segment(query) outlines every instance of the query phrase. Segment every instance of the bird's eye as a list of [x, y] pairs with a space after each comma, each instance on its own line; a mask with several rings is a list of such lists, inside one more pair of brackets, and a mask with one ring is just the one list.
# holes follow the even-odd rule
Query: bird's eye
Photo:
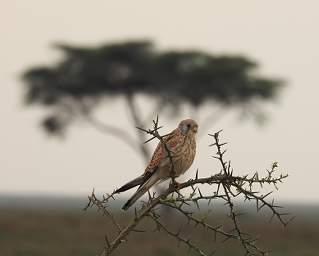
[[187, 124], [187, 127], [190, 128], [192, 126], [189, 124]]

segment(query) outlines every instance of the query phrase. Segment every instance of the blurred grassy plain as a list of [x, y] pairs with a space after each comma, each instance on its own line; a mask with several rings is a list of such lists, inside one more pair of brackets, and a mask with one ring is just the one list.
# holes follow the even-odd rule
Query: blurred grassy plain
[[[105, 234], [115, 233], [111, 224], [106, 218], [93, 210], [85, 211], [80, 210], [86, 203], [85, 199], [71, 199], [38, 197], [32, 198], [6, 197], [0, 196], [0, 255], [9, 256], [66, 255], [83, 256], [96, 255], [103, 246]], [[290, 204], [285, 207], [297, 217], [285, 229], [277, 222], [268, 223], [266, 216], [257, 216], [252, 209], [248, 209], [247, 214], [241, 217], [241, 223], [244, 230], [252, 233], [260, 238], [259, 245], [272, 251], [271, 256], [319, 256], [319, 206], [312, 205]], [[171, 256], [176, 255], [197, 255], [192, 253], [187, 254], [187, 249], [182, 245], [178, 246], [177, 241], [163, 233], [153, 232], [154, 226], [147, 220], [138, 228], [148, 230], [149, 232], [131, 234], [128, 239], [113, 255], [152, 255], [159, 256], [166, 255]], [[177, 230], [178, 226], [183, 225], [183, 232], [186, 237], [191, 237], [203, 248], [217, 249], [216, 255], [224, 256], [233, 255], [242, 255], [240, 246], [235, 242], [214, 242], [214, 235], [197, 227], [186, 227], [184, 218], [170, 214], [163, 217], [166, 223], [172, 228]], [[217, 208], [210, 216], [209, 222], [216, 225], [223, 224], [227, 227], [227, 219]], [[127, 223], [132, 216], [128, 212], [117, 211], [116, 216], [121, 223]]]

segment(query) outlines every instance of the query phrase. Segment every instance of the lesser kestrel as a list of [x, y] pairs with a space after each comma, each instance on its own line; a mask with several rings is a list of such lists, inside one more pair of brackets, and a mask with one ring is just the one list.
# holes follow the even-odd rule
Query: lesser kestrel
[[[116, 194], [127, 190], [139, 185], [139, 187], [133, 195], [125, 204], [121, 209], [127, 210], [132, 205], [155, 184], [172, 177], [172, 172], [176, 178], [177, 177], [186, 172], [192, 164], [196, 153], [196, 143], [195, 138], [198, 128], [198, 124], [193, 119], [187, 119], [180, 122], [177, 128], [163, 138], [163, 141], [159, 143], [153, 154], [153, 155], [143, 174], [135, 179], [122, 186], [122, 187], [115, 191]], [[169, 152], [166, 151], [166, 146]]]

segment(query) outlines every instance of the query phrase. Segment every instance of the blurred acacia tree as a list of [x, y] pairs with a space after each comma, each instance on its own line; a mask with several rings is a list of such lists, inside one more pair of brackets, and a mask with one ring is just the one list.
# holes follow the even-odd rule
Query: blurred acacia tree
[[[179, 51], [158, 51], [150, 41], [130, 41], [120, 43], [106, 44], [99, 47], [77, 47], [64, 44], [55, 45], [64, 53], [61, 61], [50, 67], [46, 66], [34, 67], [26, 71], [23, 76], [26, 87], [25, 101], [29, 104], [38, 104], [50, 110], [42, 121], [43, 128], [50, 134], [57, 135], [65, 132], [68, 127], [78, 119], [84, 119], [97, 128], [119, 138], [130, 146], [140, 148], [141, 153], [146, 161], [149, 157], [149, 151], [139, 142], [113, 123], [103, 123], [94, 117], [94, 111], [100, 103], [107, 102], [110, 97], [123, 97], [128, 107], [134, 126], [143, 126], [146, 120], [141, 117], [148, 115], [137, 109], [136, 96], [140, 94], [148, 96], [152, 100], [154, 109], [148, 112], [152, 115], [156, 113], [160, 113], [165, 109], [177, 114], [181, 106], [186, 103], [196, 110], [208, 103], [220, 106], [218, 111], [222, 114], [224, 109], [244, 109], [255, 114], [260, 102], [274, 99], [282, 85], [280, 80], [260, 77], [253, 73], [258, 66], [256, 62], [242, 56], [216, 56], [199, 50]], [[145, 139], [143, 133], [137, 133], [140, 141]], [[206, 117], [206, 123], [211, 124], [211, 117]], [[205, 129], [203, 123], [200, 128]], [[168, 115], [172, 117], [177, 115]]]

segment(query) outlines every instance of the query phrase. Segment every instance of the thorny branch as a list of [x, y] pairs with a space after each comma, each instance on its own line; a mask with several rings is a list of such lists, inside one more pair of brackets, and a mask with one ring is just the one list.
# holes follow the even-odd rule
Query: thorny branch
[[161, 136], [158, 132], [158, 130], [163, 127], [161, 125], [159, 128], [158, 123], [158, 115], [156, 119], [157, 120], [153, 120], [153, 128], [152, 130], [150, 129], [147, 130], [139, 127], [135, 127], [138, 129], [148, 134], [152, 135], [152, 137], [144, 142], [144, 144], [147, 143], [156, 138], [163, 144], [166, 151], [170, 160], [170, 169], [171, 174], [172, 184], [175, 184], [175, 170], [173, 160], [173, 153], [169, 148], [165, 142], [164, 138], [170, 134], [168, 134]]
[[164, 224], [160, 221], [160, 215], [157, 214], [153, 211], [151, 211], [151, 212], [149, 215], [156, 224], [156, 230], [159, 231], [164, 230], [166, 234], [167, 234], [174, 237], [178, 240], [178, 242], [186, 244], [189, 248], [195, 251], [200, 255], [202, 256], [206, 256], [206, 255], [199, 247], [192, 243], [193, 242], [189, 239], [183, 238], [180, 233], [180, 231], [176, 232], [176, 233], [172, 231]]
[[[163, 193], [159, 195], [148, 193], [148, 201], [143, 203], [140, 208], [135, 208], [134, 215], [130, 223], [123, 227], [119, 224], [114, 215], [110, 206], [110, 200], [115, 200], [114, 193], [108, 194], [101, 199], [98, 199], [93, 191], [89, 198], [88, 204], [85, 208], [95, 207], [111, 220], [117, 231], [112, 237], [112, 239], [105, 235], [105, 245], [100, 255], [102, 256], [110, 255], [124, 242], [126, 242], [129, 234], [135, 232], [142, 232], [136, 228], [144, 218], [150, 218], [156, 226], [156, 231], [162, 231], [168, 235], [174, 237], [178, 242], [186, 245], [188, 249], [202, 256], [208, 256], [215, 252], [209, 254], [202, 249], [190, 238], [186, 238], [182, 234], [181, 230], [176, 232], [166, 225], [161, 216], [156, 210], [159, 205], [169, 207], [186, 218], [188, 226], [193, 224], [211, 232], [215, 242], [218, 239], [223, 242], [229, 240], [239, 241], [245, 255], [269, 255], [266, 251], [258, 247], [256, 243], [257, 239], [244, 232], [240, 224], [240, 214], [236, 209], [234, 198], [242, 196], [244, 201], [250, 201], [255, 202], [257, 212], [264, 208], [268, 208], [272, 212], [271, 221], [275, 216], [285, 227], [293, 218], [286, 219], [287, 213], [279, 211], [281, 207], [275, 204], [273, 199], [269, 201], [268, 198], [271, 193], [261, 194], [256, 188], [256, 184], [262, 188], [266, 185], [272, 185], [277, 189], [277, 184], [282, 182], [288, 175], [275, 175], [279, 165], [275, 162], [263, 177], [256, 172], [250, 177], [249, 175], [239, 176], [234, 175], [234, 171], [230, 161], [225, 161], [224, 156], [227, 150], [223, 148], [227, 143], [220, 142], [220, 135], [221, 131], [212, 134], [208, 134], [213, 138], [213, 143], [209, 146], [217, 148], [216, 155], [212, 156], [220, 162], [221, 168], [217, 173], [211, 176], [202, 178], [198, 178], [198, 169], [194, 178], [187, 181], [176, 186], [169, 186]], [[202, 211], [200, 202], [207, 202], [208, 207], [211, 207], [211, 202], [216, 200], [222, 201], [229, 208], [229, 215], [233, 228], [227, 231], [222, 225], [213, 225], [209, 223], [207, 217], [201, 218], [196, 216], [194, 206], [198, 207], [198, 211]], [[172, 154], [165, 142], [165, 137], [169, 135], [160, 136], [158, 130], [163, 127], [158, 125], [158, 117], [153, 122], [153, 128], [149, 129], [137, 128], [140, 130], [152, 136], [146, 143], [156, 138], [163, 144], [171, 161], [172, 171], [172, 181], [174, 184], [174, 167], [172, 158]], [[201, 186], [206, 184], [213, 187], [211, 194], [205, 195], [201, 192]], [[187, 188], [190, 190], [190, 194], [181, 193], [182, 190]]]

